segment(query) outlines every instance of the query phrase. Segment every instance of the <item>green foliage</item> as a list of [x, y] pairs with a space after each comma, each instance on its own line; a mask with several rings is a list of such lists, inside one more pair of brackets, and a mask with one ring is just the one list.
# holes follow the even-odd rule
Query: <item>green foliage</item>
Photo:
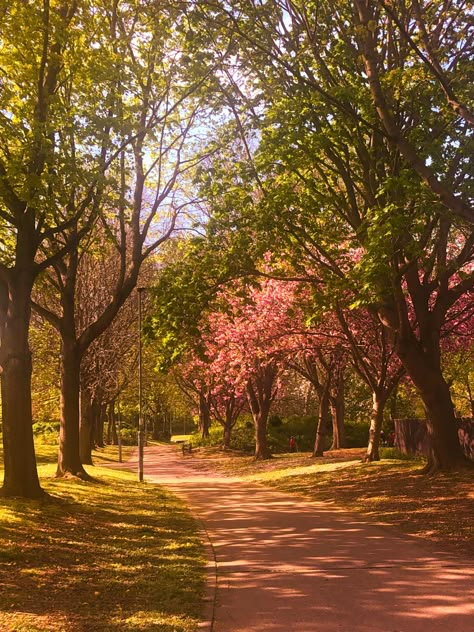
[[[247, 416], [243, 416], [237, 422], [232, 431], [230, 448], [248, 454], [255, 452], [255, 435], [253, 422], [251, 422]], [[209, 430], [209, 437], [204, 439], [198, 433], [194, 433], [191, 440], [192, 444], [198, 446], [213, 446], [215, 447], [222, 446], [223, 440], [223, 427], [219, 424], [213, 424]]]
[[137, 429], [128, 427], [121, 427], [121, 436], [122, 444], [128, 446], [137, 445]]
[[359, 423], [353, 422], [349, 422], [345, 424], [345, 426], [347, 447], [350, 448], [362, 447], [366, 447], [368, 443], [369, 433], [369, 428], [368, 423], [361, 422]]
[[388, 460], [408, 461], [413, 462], [417, 462], [421, 463], [423, 461], [423, 457], [418, 456], [411, 454], [407, 454], [400, 451], [395, 448], [391, 447], [380, 447], [379, 452], [381, 459]]
[[213, 238], [210, 226], [208, 239], [194, 238], [174, 242], [171, 261], [162, 271], [152, 293], [153, 298], [152, 313], [146, 320], [144, 327], [144, 333], [147, 339], [156, 343], [154, 347], [157, 366], [159, 370], [166, 371], [178, 361], [187, 350], [192, 349], [200, 353], [200, 339], [199, 323], [204, 312], [211, 308], [220, 289], [232, 280], [248, 274], [253, 268], [249, 245], [246, 241], [246, 234], [242, 233], [241, 239], [236, 238], [231, 247], [225, 235], [220, 234]]
[[[314, 446], [317, 419], [313, 416], [303, 416], [293, 415], [289, 417], [270, 417], [267, 429], [267, 441], [272, 453], [285, 453], [289, 451], [289, 439], [291, 435], [295, 437], [299, 451], [307, 452], [312, 450]], [[247, 416], [243, 415], [238, 421], [231, 434], [231, 448], [249, 454], [253, 453], [255, 449], [255, 434], [253, 424]], [[368, 423], [347, 422], [345, 426], [346, 430], [347, 447], [352, 448], [368, 446]], [[223, 432], [221, 425], [213, 424], [210, 429], [209, 438], [203, 440], [198, 433], [192, 435], [192, 444], [198, 446], [222, 446]], [[326, 450], [331, 446], [331, 428], [328, 428]]]
[[43, 443], [54, 445], [58, 445], [59, 439], [59, 421], [49, 421], [45, 420], [43, 421], [38, 421], [33, 424], [33, 432], [36, 441]]

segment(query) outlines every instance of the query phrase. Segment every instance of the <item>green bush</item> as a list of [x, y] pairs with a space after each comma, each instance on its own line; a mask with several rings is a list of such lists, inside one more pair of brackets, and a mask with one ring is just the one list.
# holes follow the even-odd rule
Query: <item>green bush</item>
[[[291, 436], [295, 437], [299, 451], [311, 451], [314, 445], [317, 423], [317, 418], [313, 416], [302, 416], [294, 415], [287, 417], [275, 415], [269, 418], [267, 429], [267, 440], [270, 450], [274, 453], [284, 453], [289, 451], [289, 440]], [[231, 448], [246, 453], [253, 454], [255, 447], [255, 435], [253, 422], [247, 414], [238, 420], [231, 434]], [[348, 422], [345, 427], [346, 431], [347, 447], [366, 447], [368, 440], [368, 423]], [[192, 436], [192, 444], [196, 446], [221, 446], [223, 441], [223, 427], [219, 424], [213, 424], [209, 431], [209, 438], [203, 439], [197, 431]], [[329, 449], [332, 441], [332, 427], [329, 425], [325, 449]]]
[[[249, 421], [248, 417], [244, 417], [238, 420], [231, 433], [231, 449], [240, 450], [246, 453], [252, 453], [255, 447], [254, 430], [253, 422]], [[203, 439], [198, 431], [191, 436], [191, 443], [196, 446], [214, 446], [212, 447], [222, 446], [223, 442], [223, 427], [219, 424], [213, 424], [209, 430], [209, 437]]]
[[121, 427], [121, 439], [122, 445], [132, 446], [137, 444], [137, 431], [135, 428]]
[[379, 452], [381, 459], [389, 459], [409, 461], [422, 461], [424, 457], [411, 454], [406, 454], [393, 447], [380, 447]]
[[58, 440], [60, 424], [59, 421], [41, 420], [43, 421], [38, 421], [33, 424], [33, 433], [36, 440], [42, 443], [50, 445], [54, 445], [58, 444]]
[[354, 448], [363, 447], [367, 446], [368, 442], [369, 434], [369, 427], [368, 423], [348, 422], [345, 424], [346, 442], [348, 448]]

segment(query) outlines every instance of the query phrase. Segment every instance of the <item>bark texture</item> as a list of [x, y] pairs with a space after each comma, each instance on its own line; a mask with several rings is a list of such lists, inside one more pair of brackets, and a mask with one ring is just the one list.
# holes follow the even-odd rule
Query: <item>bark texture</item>
[[11, 273], [8, 287], [9, 299], [3, 321], [1, 356], [2, 373], [1, 377], [3, 441], [4, 449], [4, 478], [2, 496], [15, 497], [38, 498], [44, 495], [38, 479], [32, 429], [31, 377], [32, 373], [32, 363], [28, 340], [30, 317], [30, 299], [33, 277], [21, 271]]

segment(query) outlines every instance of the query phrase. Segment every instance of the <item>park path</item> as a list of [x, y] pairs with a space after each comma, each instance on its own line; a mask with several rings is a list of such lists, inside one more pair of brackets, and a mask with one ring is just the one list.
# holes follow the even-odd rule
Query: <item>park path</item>
[[[207, 532], [212, 549], [209, 571], [209, 585], [216, 588], [213, 612], [206, 627], [211, 632], [474, 632], [474, 570], [472, 561], [437, 552], [429, 545], [409, 537], [402, 537], [394, 530], [321, 503], [305, 501], [265, 487], [215, 473], [201, 472], [193, 464], [193, 456], [184, 457], [172, 446], [153, 446], [145, 449], [145, 480], [164, 486], [184, 498]], [[137, 466], [132, 460], [126, 467]]]

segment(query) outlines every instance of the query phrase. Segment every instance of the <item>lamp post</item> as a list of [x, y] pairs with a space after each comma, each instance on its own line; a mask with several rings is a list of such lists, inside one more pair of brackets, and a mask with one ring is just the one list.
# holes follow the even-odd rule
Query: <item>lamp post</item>
[[120, 399], [118, 399], [117, 402], [117, 429], [118, 449], [118, 453], [119, 463], [122, 463], [122, 448], [121, 427], [121, 416], [120, 403]]
[[138, 469], [139, 481], [143, 483], [143, 473], [144, 447], [145, 439], [143, 413], [142, 388], [142, 294], [146, 288], [142, 287], [137, 287], [138, 295], [138, 366], [139, 409], [138, 445]]

